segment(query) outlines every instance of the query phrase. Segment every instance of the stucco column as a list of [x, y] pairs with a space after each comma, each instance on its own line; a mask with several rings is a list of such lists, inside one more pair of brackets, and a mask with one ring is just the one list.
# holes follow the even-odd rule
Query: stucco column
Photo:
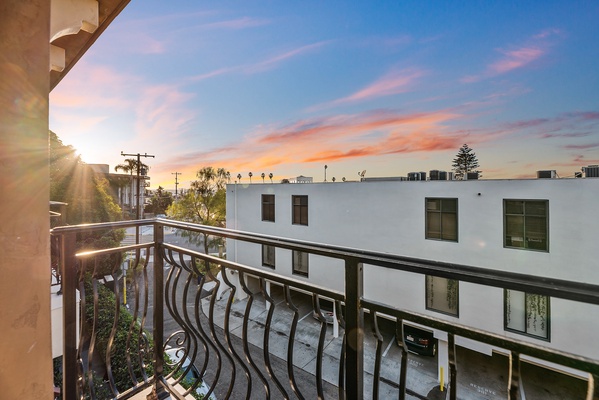
[[0, 354], [2, 358], [0, 365], [0, 397], [8, 399], [52, 399], [52, 376], [50, 302], [49, 208], [48, 154], [49, 37], [50, 0], [1, 0], [0, 5]]

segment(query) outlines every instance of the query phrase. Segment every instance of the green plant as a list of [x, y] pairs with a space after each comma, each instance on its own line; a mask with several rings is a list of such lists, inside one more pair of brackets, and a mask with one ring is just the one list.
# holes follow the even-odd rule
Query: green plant
[[[150, 334], [141, 328], [139, 322], [134, 320], [132, 315], [128, 313], [126, 309], [120, 308], [116, 331], [110, 351], [110, 363], [116, 386], [120, 392], [132, 387], [133, 383], [129, 371], [129, 362], [131, 363], [134, 375], [139, 380], [143, 379], [143, 372], [149, 378], [153, 373], [152, 357], [154, 345]], [[98, 299], [96, 334], [96, 349], [99, 353], [102, 360], [106, 360], [108, 349], [108, 344], [115, 319], [117, 302], [113, 293], [102, 285], [97, 285]], [[85, 282], [86, 303], [85, 320], [87, 330], [91, 333], [94, 320], [93, 290], [91, 277], [88, 276]], [[139, 358], [141, 353], [141, 365]]]

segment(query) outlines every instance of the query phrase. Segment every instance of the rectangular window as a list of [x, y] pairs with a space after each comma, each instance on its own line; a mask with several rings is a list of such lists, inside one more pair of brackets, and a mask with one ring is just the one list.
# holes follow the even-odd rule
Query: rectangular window
[[266, 221], [275, 222], [275, 195], [271, 194], [262, 194], [262, 221]]
[[427, 309], [443, 313], [458, 317], [459, 293], [459, 281], [457, 280], [426, 275], [426, 307]]
[[293, 250], [293, 273], [295, 274], [302, 275], [308, 277], [308, 266], [309, 254], [305, 252], [297, 251]]
[[292, 219], [292, 223], [302, 225], [308, 225], [308, 196], [302, 195], [293, 195], [292, 198], [292, 210], [293, 214]]
[[426, 226], [425, 239], [434, 239], [458, 242], [457, 199], [453, 198], [426, 198]]
[[508, 331], [512, 331], [547, 340], [549, 340], [549, 328], [550, 302], [547, 296], [535, 294], [531, 294], [519, 291], [504, 289], [504, 329]]
[[262, 245], [262, 265], [265, 266], [275, 269], [275, 247], [270, 245]]
[[548, 201], [544, 200], [504, 200], [504, 247], [548, 251]]

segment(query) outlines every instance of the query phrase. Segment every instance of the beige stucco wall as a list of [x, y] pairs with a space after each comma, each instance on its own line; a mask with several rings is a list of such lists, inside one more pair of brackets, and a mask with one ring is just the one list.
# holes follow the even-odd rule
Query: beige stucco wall
[[52, 399], [52, 364], [51, 351], [48, 190], [48, 123], [50, 2], [46, 0], [3, 0], [0, 4], [0, 257], [0, 354], [2, 358], [0, 365], [0, 397], [8, 399]]

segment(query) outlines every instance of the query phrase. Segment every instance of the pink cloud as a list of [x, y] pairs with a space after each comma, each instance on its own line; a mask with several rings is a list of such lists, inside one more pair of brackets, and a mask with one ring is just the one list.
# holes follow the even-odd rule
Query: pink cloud
[[588, 144], [575, 145], [571, 144], [569, 145], [565, 145], [562, 147], [566, 149], [577, 150], [586, 150], [599, 148], [599, 143], [590, 143]]
[[189, 123], [195, 118], [196, 113], [187, 107], [186, 103], [195, 95], [183, 92], [176, 85], [158, 85], [145, 87], [142, 93], [135, 109], [136, 120], [135, 127], [137, 135], [136, 140], [152, 141], [171, 146], [175, 143], [177, 138], [185, 132]]
[[121, 90], [115, 92], [114, 88], [130, 88], [136, 85], [140, 81], [137, 77], [123, 73], [111, 67], [86, 64], [85, 61], [81, 61], [69, 74], [68, 78], [63, 80], [50, 94], [51, 106], [58, 108], [73, 108], [86, 107], [93, 103], [94, 108], [121, 109], [125, 107], [129, 107], [132, 103], [130, 98], [123, 94]]
[[359, 101], [402, 93], [408, 90], [411, 84], [424, 75], [424, 71], [412, 69], [406, 69], [398, 71], [391, 71], [368, 86], [344, 98], [335, 101], [335, 103], [345, 103]]
[[530, 65], [541, 58], [548, 53], [552, 44], [549, 39], [561, 33], [560, 30], [551, 28], [542, 31], [532, 36], [523, 44], [508, 50], [502, 49], [496, 49], [502, 54], [501, 58], [488, 65], [486, 69], [483, 73], [464, 76], [459, 81], [463, 83], [473, 83], [483, 79], [505, 74], [510, 72]]
[[514, 50], [501, 52], [506, 56], [502, 59], [497, 61], [489, 66], [488, 69], [492, 74], [502, 74], [527, 65], [541, 57], [547, 51], [539, 48], [528, 47], [525, 47]]
[[425, 113], [403, 114], [391, 111], [379, 111], [367, 113], [348, 115], [339, 115], [298, 121], [288, 126], [261, 128], [237, 144], [202, 152], [189, 153], [166, 162], [170, 168], [182, 168], [191, 163], [198, 168], [197, 160], [201, 160], [204, 165], [221, 165], [230, 170], [270, 168], [283, 162], [287, 165], [367, 157], [371, 156], [446, 150], [459, 147], [463, 140], [463, 134], [449, 131], [446, 124], [462, 116], [445, 111], [438, 111]]

